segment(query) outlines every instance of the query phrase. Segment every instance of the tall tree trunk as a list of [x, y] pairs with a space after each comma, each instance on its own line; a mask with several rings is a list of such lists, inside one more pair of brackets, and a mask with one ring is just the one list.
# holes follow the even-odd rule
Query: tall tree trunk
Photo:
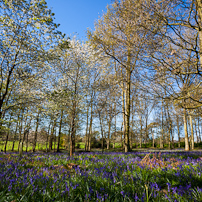
[[54, 132], [56, 125], [56, 120], [57, 120], [55, 117], [51, 131], [50, 137], [49, 140], [49, 150], [51, 151], [53, 148], [53, 142], [54, 136]]
[[28, 152], [28, 143], [29, 139], [28, 138], [29, 132], [27, 132], [26, 143], [26, 152]]
[[202, 137], [200, 135], [200, 118], [199, 115], [197, 121], [198, 119], [198, 133], [199, 135], [201, 141], [202, 139]]
[[[115, 115], [115, 129], [113, 137], [113, 149], [115, 149], [115, 145], [116, 133], [116, 114]], [[116, 113], [116, 103], [114, 103], [114, 107], [115, 113]]]
[[11, 151], [14, 151], [15, 142], [17, 137], [17, 132], [19, 121], [19, 115], [18, 118], [16, 125], [14, 136], [12, 147]]
[[201, 0], [198, 0], [194, 1], [196, 5], [196, 8], [198, 17], [197, 21], [198, 19], [198, 23], [200, 26], [198, 30], [199, 40], [199, 52], [200, 56], [199, 61], [200, 59], [200, 65], [202, 65], [202, 31], [201, 27], [202, 29], [201, 23], [202, 25], [202, 4]]
[[183, 117], [184, 121], [184, 125], [185, 139], [185, 151], [189, 151], [190, 150], [189, 147], [189, 142], [187, 128], [187, 113], [185, 108], [184, 110], [184, 116]]
[[30, 117], [30, 121], [28, 125], [27, 124], [26, 135], [25, 133], [26, 137], [26, 153], [28, 150], [28, 143], [29, 139], [28, 139], [30, 127], [31, 125], [32, 117]]
[[102, 154], [104, 151], [104, 135], [103, 131], [102, 120], [101, 115], [99, 110], [98, 112], [100, 123], [101, 130], [102, 142]]
[[60, 145], [61, 131], [62, 126], [63, 112], [63, 108], [61, 111], [61, 116], [59, 125], [59, 129], [58, 140], [57, 148], [57, 152], [59, 152], [60, 148], [59, 150]]
[[75, 121], [76, 117], [76, 105], [75, 100], [73, 104], [72, 115], [71, 128], [70, 143], [70, 157], [72, 156], [75, 150], [75, 133], [76, 127], [75, 123], [76, 119]]
[[132, 104], [131, 108], [132, 112], [132, 121], [130, 131], [130, 138], [131, 136], [130, 143], [130, 148], [132, 151], [133, 145], [133, 137], [134, 123], [134, 94], [132, 97]]
[[167, 105], [167, 111], [169, 126], [169, 132], [168, 130], [169, 134], [169, 149], [172, 149], [171, 146], [172, 130], [172, 123], [169, 111], [168, 104]]
[[48, 129], [46, 143], [46, 152], [48, 152], [48, 146], [49, 134], [51, 125], [51, 121], [48, 128]]
[[148, 122], [147, 124], [148, 120], [148, 117], [146, 117], [145, 122], [145, 137], [146, 135], [145, 140], [145, 144], [146, 144], [149, 138], [148, 131], [148, 127], [147, 129], [148, 125]]
[[21, 122], [19, 128], [19, 138], [18, 151], [19, 153], [20, 145], [20, 144], [22, 140], [22, 125], [23, 119], [22, 117]]
[[6, 134], [6, 139], [4, 147], [4, 151], [6, 154], [8, 140], [10, 132], [11, 120], [12, 116], [10, 115], [9, 125], [8, 126], [8, 130]]
[[39, 118], [41, 110], [39, 108], [36, 120], [36, 127], [34, 135], [34, 139], [32, 152], [35, 152], [36, 145], [37, 141], [37, 137], [39, 122]]
[[140, 128], [141, 126], [140, 131], [140, 148], [142, 148], [142, 125], [143, 127], [142, 120], [142, 115], [140, 115]]
[[[24, 147], [24, 143], [26, 138], [27, 130], [27, 124], [28, 126], [27, 122], [28, 118], [26, 115], [24, 128], [22, 140], [22, 151]], [[27, 111], [28, 113], [28, 108]]]
[[189, 115], [190, 124], [191, 132], [191, 149], [194, 150], [194, 137], [193, 128], [192, 117], [193, 116]]
[[107, 144], [107, 150], [109, 150], [110, 146], [110, 140], [111, 126], [111, 117], [109, 117], [108, 124], [108, 131]]
[[197, 139], [197, 143], [201, 142], [200, 141], [200, 137], [198, 135], [197, 126], [196, 119], [194, 119], [194, 126]]
[[88, 147], [88, 125], [89, 111], [89, 106], [87, 106], [87, 118], [86, 129], [85, 142], [85, 151], [87, 151]]
[[22, 140], [22, 127], [24, 115], [24, 107], [21, 111], [21, 116], [19, 128], [19, 138], [18, 151], [19, 153], [20, 145], [20, 144]]
[[180, 141], [181, 143], [180, 136], [180, 127], [179, 122], [179, 118], [178, 114], [176, 118], [177, 126], [178, 140], [178, 146], [180, 149]]
[[154, 133], [152, 130], [152, 145], [153, 149], [155, 146]]
[[161, 113], [161, 130], [160, 143], [160, 147], [162, 150], [163, 146], [164, 148], [163, 143], [164, 129], [163, 122], [163, 101], [162, 99]]
[[55, 126], [54, 134], [53, 138], [54, 136], [54, 154], [56, 151], [56, 128]]
[[[132, 70], [128, 69], [126, 71], [127, 75], [127, 79], [126, 96], [126, 106], [125, 110], [126, 114], [126, 122], [125, 139], [125, 152], [129, 152], [130, 150], [130, 141], [129, 137], [130, 127], [130, 104], [131, 98], [130, 100], [131, 88], [131, 71]], [[130, 66], [130, 57], [128, 57], [128, 63]], [[129, 68], [129, 66], [127, 67]], [[130, 56], [130, 53], [129, 54]]]
[[126, 124], [126, 120], [125, 105], [125, 93], [123, 88], [122, 90], [122, 107], [123, 121], [123, 129], [122, 127], [123, 131], [123, 135], [122, 133], [124, 140], [124, 145], [123, 145], [125, 149], [125, 136]]
[[91, 107], [90, 105], [91, 109], [90, 118], [90, 123], [88, 137], [88, 151], [91, 151], [91, 143], [92, 133], [92, 129], [93, 115], [93, 101], [91, 97]]
[[121, 142], [121, 146], [122, 150], [123, 148], [124, 144], [123, 146], [123, 141], [124, 127], [124, 123], [122, 121], [121, 130], [120, 136]]

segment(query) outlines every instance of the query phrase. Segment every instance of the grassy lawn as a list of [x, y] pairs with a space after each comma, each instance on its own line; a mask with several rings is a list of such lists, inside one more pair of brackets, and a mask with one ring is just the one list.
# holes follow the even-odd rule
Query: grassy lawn
[[[36, 146], [36, 150], [46, 150], [46, 144], [38, 144], [37, 142]], [[12, 141], [8, 141], [7, 146], [7, 151], [11, 151], [13, 144], [13, 142]], [[16, 141], [14, 147], [14, 151], [18, 151], [18, 149], [19, 141]], [[3, 150], [4, 150], [4, 142], [0, 142], [0, 151]], [[32, 151], [32, 147], [33, 149], [32, 145], [29, 144], [28, 147], [28, 151]], [[23, 151], [27, 150], [26, 149], [26, 143], [24, 143], [23, 146]], [[57, 141], [55, 144], [55, 148], [57, 148]], [[54, 147], [54, 142], [53, 144], [53, 149]], [[49, 148], [49, 143], [47, 147]], [[60, 148], [63, 149], [63, 147]]]

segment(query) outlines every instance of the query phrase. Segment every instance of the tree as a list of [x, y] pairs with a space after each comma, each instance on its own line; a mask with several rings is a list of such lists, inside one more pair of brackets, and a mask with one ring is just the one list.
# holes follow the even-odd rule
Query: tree
[[[169, 78], [167, 83], [161, 85], [165, 90], [165, 85], [170, 86], [167, 89], [171, 98], [179, 102], [180, 100], [180, 106], [184, 108], [191, 109], [197, 108], [202, 106], [202, 98], [199, 92], [202, 87], [201, 79], [202, 75], [202, 28], [201, 22], [202, 16], [202, 4], [200, 0], [185, 0], [187, 1], [180, 0], [172, 1], [165, 0], [161, 1], [152, 1], [153, 5], [151, 9], [156, 19], [161, 22], [161, 27], [157, 30], [153, 31], [149, 28], [143, 25], [146, 30], [150, 29], [151, 33], [156, 34], [162, 37], [161, 48], [156, 51], [151, 51], [150, 57], [154, 59], [155, 63], [154, 68], [165, 72], [166, 78]], [[185, 102], [181, 100], [186, 100]]]
[[48, 52], [49, 48], [55, 43], [56, 43], [56, 39], [60, 37], [60, 33], [55, 30], [59, 26], [53, 22], [53, 14], [50, 9], [47, 8], [45, 0], [26, 0], [20, 1], [10, 0], [6, 1], [2, 0], [0, 2], [0, 8], [1, 12], [0, 19], [1, 24], [0, 25], [0, 77], [1, 81], [0, 86], [0, 118], [2, 118], [2, 113], [7, 110], [6, 103], [10, 98], [10, 94], [13, 88], [16, 84], [22, 80], [26, 80], [27, 77], [34, 77], [41, 73], [46, 71], [47, 62], [50, 58], [50, 54]]
[[[95, 47], [100, 49], [109, 57], [110, 57], [118, 63], [119, 70], [116, 71], [122, 72], [123, 77], [121, 78], [123, 83], [123, 88], [122, 90], [125, 95], [125, 108], [123, 112], [125, 116], [125, 152], [128, 152], [130, 149], [129, 138], [130, 116], [131, 94], [131, 76], [134, 71], [137, 72], [137, 70], [140, 65], [140, 57], [145, 54], [148, 45], [144, 41], [150, 37], [149, 33], [143, 29], [139, 26], [139, 22], [145, 21], [145, 19], [150, 14], [146, 12], [150, 10], [145, 11], [141, 4], [141, 1], [136, 2], [132, 0], [121, 0], [120, 2], [116, 1], [112, 5], [111, 7], [108, 7], [107, 13], [102, 16], [95, 25], [95, 32], [88, 32], [88, 36], [91, 42]], [[150, 43], [153, 40], [146, 40]]]
[[[86, 43], [82, 43], [74, 37], [72, 40], [68, 40], [69, 48], [60, 50], [61, 49], [56, 50], [59, 59], [55, 60], [53, 64], [55, 67], [55, 74], [59, 75], [55, 80], [55, 84], [57, 84], [55, 89], [55, 93], [62, 95], [62, 94], [66, 94], [66, 100], [61, 96], [58, 97], [59, 102], [63, 105], [66, 104], [66, 107], [68, 107], [68, 112], [70, 120], [70, 156], [72, 156], [75, 150], [75, 140], [76, 132], [79, 128], [80, 116], [85, 105], [82, 101], [86, 95], [88, 90], [87, 87], [88, 82], [87, 77], [88, 79], [88, 73], [87, 69], [90, 68], [90, 63], [94, 64], [91, 56], [92, 54], [92, 48]], [[91, 128], [92, 126], [92, 120], [91, 122]], [[91, 110], [92, 112], [92, 107]]]

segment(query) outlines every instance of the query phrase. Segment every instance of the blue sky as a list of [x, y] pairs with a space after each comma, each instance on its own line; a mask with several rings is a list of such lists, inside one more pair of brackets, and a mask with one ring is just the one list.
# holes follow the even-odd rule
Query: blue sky
[[102, 12], [106, 12], [106, 6], [112, 2], [111, 0], [46, 0], [47, 3], [49, 8], [52, 8], [52, 10], [55, 14], [55, 22], [60, 24], [59, 30], [64, 33], [68, 36], [72, 36], [76, 34], [78, 38], [82, 40], [86, 40], [86, 32], [87, 28], [89, 28], [93, 30], [95, 20], [97, 20], [99, 16], [102, 16]]

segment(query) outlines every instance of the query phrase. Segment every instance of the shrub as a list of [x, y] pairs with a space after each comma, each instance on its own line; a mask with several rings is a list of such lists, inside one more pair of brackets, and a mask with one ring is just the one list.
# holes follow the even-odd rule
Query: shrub
[[[94, 148], [102, 148], [102, 139], [98, 140], [96, 138], [92, 138], [91, 143], [91, 147]], [[107, 146], [106, 139], [104, 139], [104, 148]]]
[[80, 149], [81, 144], [79, 143], [77, 143], [76, 146], [77, 149]]

